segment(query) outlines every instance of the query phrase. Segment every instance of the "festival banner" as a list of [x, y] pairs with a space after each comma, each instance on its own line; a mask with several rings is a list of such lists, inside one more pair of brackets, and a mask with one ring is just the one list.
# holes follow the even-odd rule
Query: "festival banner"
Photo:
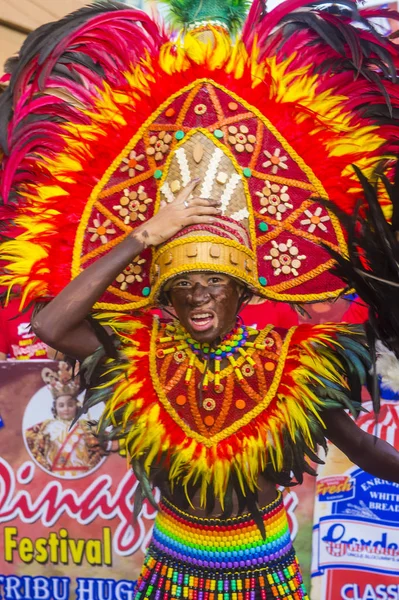
[[[156, 513], [147, 503], [136, 524], [132, 517], [134, 497], [137, 482], [123, 457], [113, 450], [105, 457], [99, 452], [90, 430], [89, 422], [98, 419], [99, 412], [83, 416], [74, 427], [65, 429], [54, 408], [53, 398], [42, 377], [49, 381], [52, 372], [59, 372], [63, 364], [49, 361], [0, 362], [0, 410], [4, 423], [0, 433], [0, 600], [133, 600], [135, 586]], [[298, 508], [298, 494], [294, 491], [284, 497], [294, 538], [303, 522], [302, 534], [297, 540], [305, 577], [309, 574], [314, 481], [309, 478], [309, 485], [300, 490], [303, 499]]]
[[[319, 471], [317, 480], [312, 563], [312, 600], [399, 600], [399, 484], [382, 480], [365, 472], [354, 465], [336, 448], [331, 445], [325, 465]], [[399, 401], [393, 399], [383, 400], [377, 426], [370, 402], [366, 402], [365, 407], [369, 412], [361, 414], [357, 422], [362, 429], [387, 441], [399, 448]]]

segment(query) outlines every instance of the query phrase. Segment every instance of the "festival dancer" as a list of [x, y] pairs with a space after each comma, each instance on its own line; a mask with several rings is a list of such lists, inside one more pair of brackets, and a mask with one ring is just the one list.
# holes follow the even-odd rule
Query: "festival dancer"
[[[260, 331], [241, 324], [238, 312], [252, 294], [275, 300], [304, 303], [338, 297], [345, 285], [331, 270], [334, 264], [325, 247], [346, 253], [345, 228], [323, 202], [328, 199], [346, 213], [352, 213], [362, 189], [351, 166], [355, 164], [369, 176], [384, 162], [388, 178], [394, 160], [395, 122], [385, 105], [398, 106], [393, 83], [399, 50], [375, 31], [356, 6], [299, 8], [301, 3], [286, 3], [265, 16], [262, 2], [254, 2], [241, 35], [232, 40], [245, 7], [242, 3], [172, 2], [172, 7], [183, 22], [183, 33], [170, 39], [146, 14], [103, 2], [39, 30], [28, 39], [14, 65], [2, 106], [4, 156], [2, 178], [4, 210], [24, 232], [13, 239], [10, 223], [1, 256], [8, 263], [0, 284], [22, 287], [21, 306], [34, 301], [38, 306], [32, 324], [41, 340], [81, 361], [87, 384], [86, 409], [102, 401], [108, 402], [97, 429], [100, 441], [121, 440], [141, 486], [134, 501], [136, 514], [144, 497], [153, 502], [152, 485], [161, 489], [160, 509], [135, 597], [139, 599], [211, 598], [307, 598], [276, 483], [285, 486], [302, 481], [304, 472], [314, 472], [308, 461], [318, 462], [317, 449], [328, 438], [360, 466], [379, 477], [399, 481], [399, 454], [389, 445], [360, 430], [343, 409], [359, 414], [361, 385], [367, 380], [370, 361], [360, 329], [346, 324], [302, 325], [286, 331], [269, 326]], [[147, 309], [158, 304], [178, 317], [169, 322], [152, 317]]]

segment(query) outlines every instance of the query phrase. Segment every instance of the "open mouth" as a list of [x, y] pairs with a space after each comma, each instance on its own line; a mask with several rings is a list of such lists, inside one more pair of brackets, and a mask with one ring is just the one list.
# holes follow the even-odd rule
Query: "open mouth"
[[204, 311], [200, 313], [191, 314], [190, 318], [189, 318], [192, 329], [196, 331], [204, 331], [212, 327], [214, 320], [214, 314], [208, 311]]

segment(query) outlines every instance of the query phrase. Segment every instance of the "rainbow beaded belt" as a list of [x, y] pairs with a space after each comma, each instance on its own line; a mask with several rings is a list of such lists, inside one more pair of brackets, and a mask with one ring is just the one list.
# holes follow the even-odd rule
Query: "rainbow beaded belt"
[[266, 539], [262, 538], [261, 534], [250, 513], [227, 519], [194, 517], [178, 509], [164, 499], [155, 523], [153, 535], [136, 589], [135, 600], [173, 600], [177, 599], [200, 600], [270, 600], [275, 599], [300, 600], [308, 598], [302, 582], [302, 577], [290, 536], [285, 510], [280, 493], [276, 500], [261, 510], [266, 532]]

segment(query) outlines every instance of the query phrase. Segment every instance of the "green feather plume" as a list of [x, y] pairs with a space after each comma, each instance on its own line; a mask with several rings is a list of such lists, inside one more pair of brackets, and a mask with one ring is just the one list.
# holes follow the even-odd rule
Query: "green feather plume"
[[244, 21], [251, 4], [249, 0], [160, 0], [161, 3], [167, 5], [169, 9], [168, 19], [174, 27], [186, 28], [194, 25], [197, 23], [218, 21], [226, 25], [230, 33], [234, 34], [238, 32]]

